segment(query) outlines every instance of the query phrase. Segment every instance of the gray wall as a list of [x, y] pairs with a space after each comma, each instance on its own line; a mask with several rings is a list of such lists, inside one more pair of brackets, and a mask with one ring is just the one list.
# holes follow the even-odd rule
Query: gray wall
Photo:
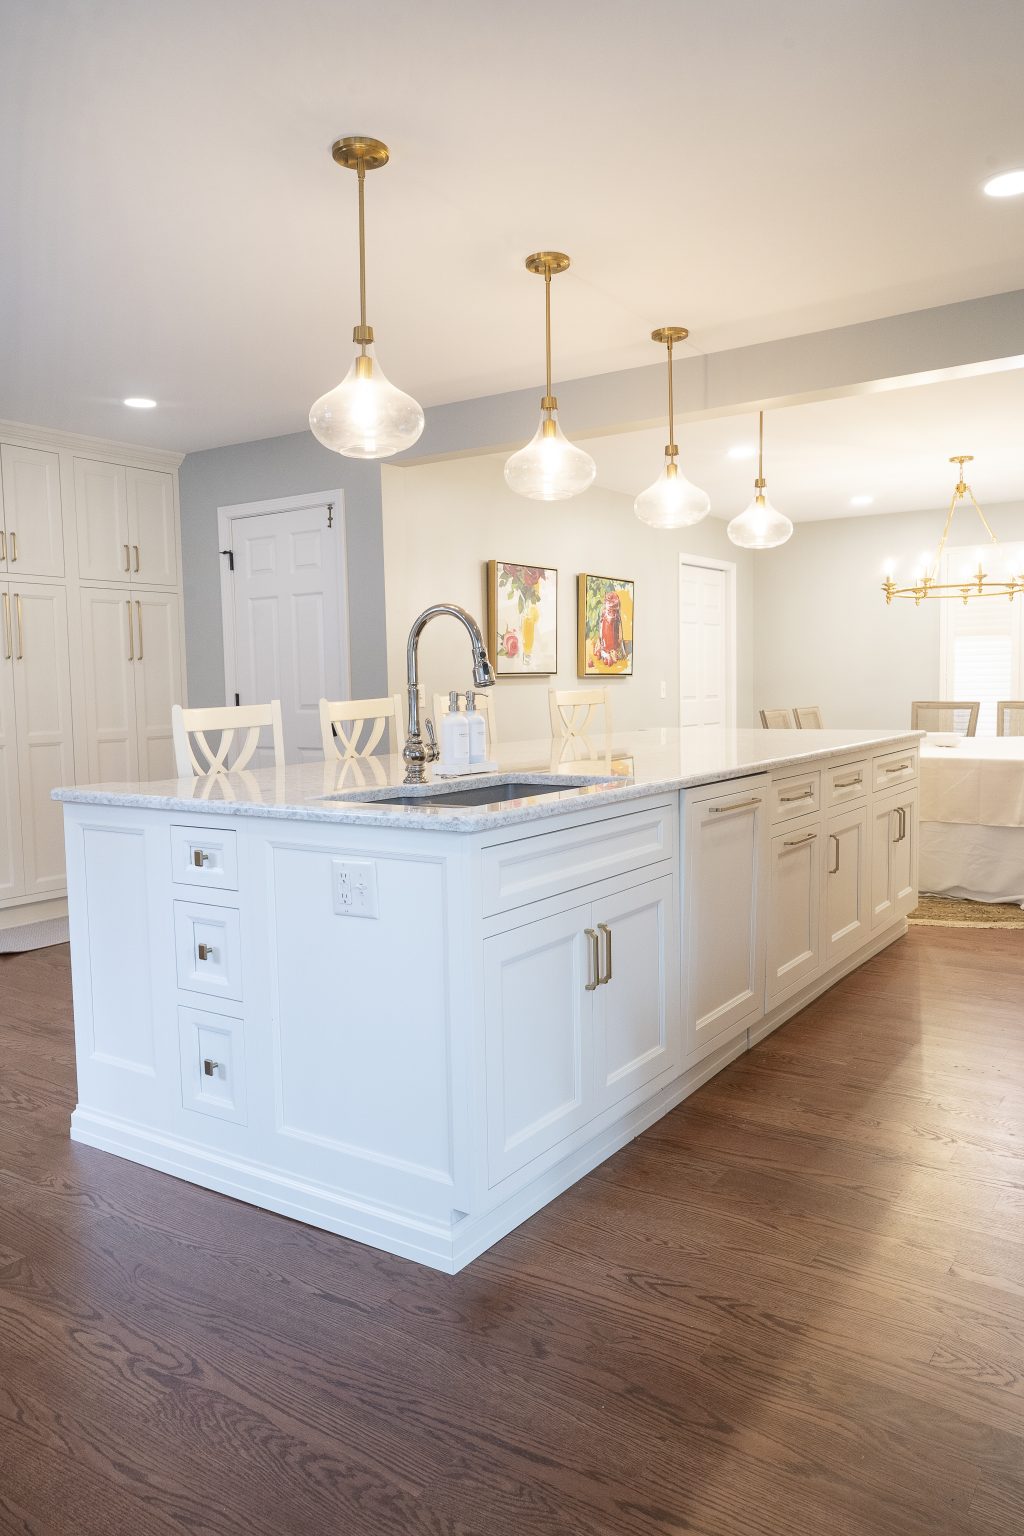
[[[754, 707], [821, 704], [827, 727], [908, 726], [912, 699], [941, 698], [940, 669], [939, 601], [886, 603], [881, 590], [885, 561], [896, 560], [896, 581], [908, 581], [910, 564], [923, 551], [935, 551], [946, 509], [935, 510], [798, 524], [792, 540], [780, 549], [758, 554], [754, 582]], [[1024, 540], [1024, 507], [998, 504], [985, 509], [999, 539], [1006, 543]], [[984, 530], [971, 510], [958, 510], [949, 541], [950, 547], [985, 543]]]
[[380, 463], [346, 459], [324, 448], [307, 432], [190, 454], [179, 468], [189, 702], [195, 707], [225, 703], [217, 509], [221, 506], [336, 489], [344, 490], [349, 580], [352, 685], [354, 696], [379, 696], [386, 691], [387, 673]]

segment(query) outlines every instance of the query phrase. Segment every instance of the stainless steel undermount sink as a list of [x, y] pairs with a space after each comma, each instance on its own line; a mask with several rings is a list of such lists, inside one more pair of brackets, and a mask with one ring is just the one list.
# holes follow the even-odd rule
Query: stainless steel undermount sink
[[479, 785], [464, 789], [441, 790], [436, 792], [397, 791], [372, 795], [373, 804], [396, 805], [416, 807], [480, 806], [566, 792], [586, 786], [570, 782], [546, 783], [508, 781], [495, 784]]

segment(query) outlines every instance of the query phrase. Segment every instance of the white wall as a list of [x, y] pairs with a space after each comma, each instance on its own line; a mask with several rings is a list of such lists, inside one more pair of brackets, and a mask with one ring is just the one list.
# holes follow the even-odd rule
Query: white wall
[[[939, 698], [939, 600], [916, 605], [898, 600], [887, 608], [881, 589], [885, 561], [893, 558], [905, 573], [917, 555], [936, 548], [946, 509], [801, 523], [787, 546], [757, 555], [754, 591], [755, 707], [821, 704], [828, 727], [908, 726], [911, 700]], [[999, 539], [1008, 543], [1024, 539], [1024, 506], [998, 505], [984, 509]], [[973, 510], [957, 510], [949, 546], [984, 543], [986, 536]]]
[[[632, 498], [594, 488], [572, 501], [547, 505], [516, 497], [504, 484], [502, 459], [488, 455], [407, 468], [382, 467], [389, 692], [404, 689], [406, 671], [405, 642], [411, 622], [428, 603], [456, 601], [486, 624], [486, 561], [491, 558], [555, 567], [559, 571], [558, 677], [502, 679], [494, 693], [503, 740], [544, 738], [550, 731], [546, 693], [550, 686], [583, 687], [576, 671], [576, 576], [583, 570], [635, 580], [636, 623], [634, 677], [609, 679], [617, 730], [678, 724], [678, 556], [682, 552], [731, 560], [737, 565], [738, 649], [738, 724], [751, 724], [753, 667], [752, 604], [752, 557], [729, 543], [723, 521], [711, 519], [679, 534], [650, 530], [632, 515]], [[443, 618], [429, 626], [420, 641], [420, 672], [429, 714], [434, 693], [470, 685], [470, 654], [464, 630]]]

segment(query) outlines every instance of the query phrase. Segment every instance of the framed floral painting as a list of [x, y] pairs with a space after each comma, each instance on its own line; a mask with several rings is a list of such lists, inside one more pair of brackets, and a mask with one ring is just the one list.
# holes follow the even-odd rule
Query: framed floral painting
[[557, 569], [491, 560], [488, 564], [488, 599], [489, 653], [498, 677], [554, 674], [557, 670]]
[[617, 675], [631, 677], [633, 670], [634, 585], [632, 581], [580, 573], [578, 577], [578, 675], [585, 678]]

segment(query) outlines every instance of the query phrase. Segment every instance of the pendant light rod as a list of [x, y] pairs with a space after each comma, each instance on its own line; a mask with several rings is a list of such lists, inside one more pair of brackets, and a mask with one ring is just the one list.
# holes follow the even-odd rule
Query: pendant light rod
[[360, 322], [353, 330], [353, 341], [360, 346], [361, 354], [365, 356], [367, 346], [372, 345], [374, 338], [372, 326], [367, 324], [366, 313], [365, 193], [365, 176], [367, 171], [382, 168], [389, 161], [389, 151], [384, 142], [358, 134], [337, 140], [332, 147], [332, 158], [342, 167], [356, 171], [358, 183], [358, 221]]
[[[359, 256], [359, 286], [360, 320], [358, 329], [359, 335], [354, 335], [354, 341], [366, 337], [367, 331], [372, 337], [372, 330], [367, 324], [366, 285], [365, 226], [365, 160], [360, 159], [357, 167], [358, 189], [358, 234]], [[364, 338], [361, 343], [361, 349], [365, 354], [366, 342]]]
[[525, 265], [528, 271], [535, 275], [543, 275], [545, 282], [545, 326], [546, 382], [545, 394], [540, 404], [549, 419], [558, 406], [557, 398], [553, 395], [552, 380], [551, 292], [551, 277], [568, 269], [571, 263], [569, 256], [562, 252], [544, 251], [533, 254], [526, 258]]
[[763, 491], [767, 485], [764, 477], [763, 464], [764, 418], [764, 412], [762, 408], [759, 412], [758, 472], [758, 476], [755, 485], [758, 490]]
[[678, 446], [675, 440], [674, 421], [674, 383], [673, 348], [675, 343], [686, 339], [689, 333], [687, 328], [680, 326], [666, 326], [655, 329], [651, 334], [651, 339], [660, 344], [666, 345], [667, 351], [668, 383], [668, 429], [669, 441], [665, 448], [665, 455], [673, 466], [678, 454]]

